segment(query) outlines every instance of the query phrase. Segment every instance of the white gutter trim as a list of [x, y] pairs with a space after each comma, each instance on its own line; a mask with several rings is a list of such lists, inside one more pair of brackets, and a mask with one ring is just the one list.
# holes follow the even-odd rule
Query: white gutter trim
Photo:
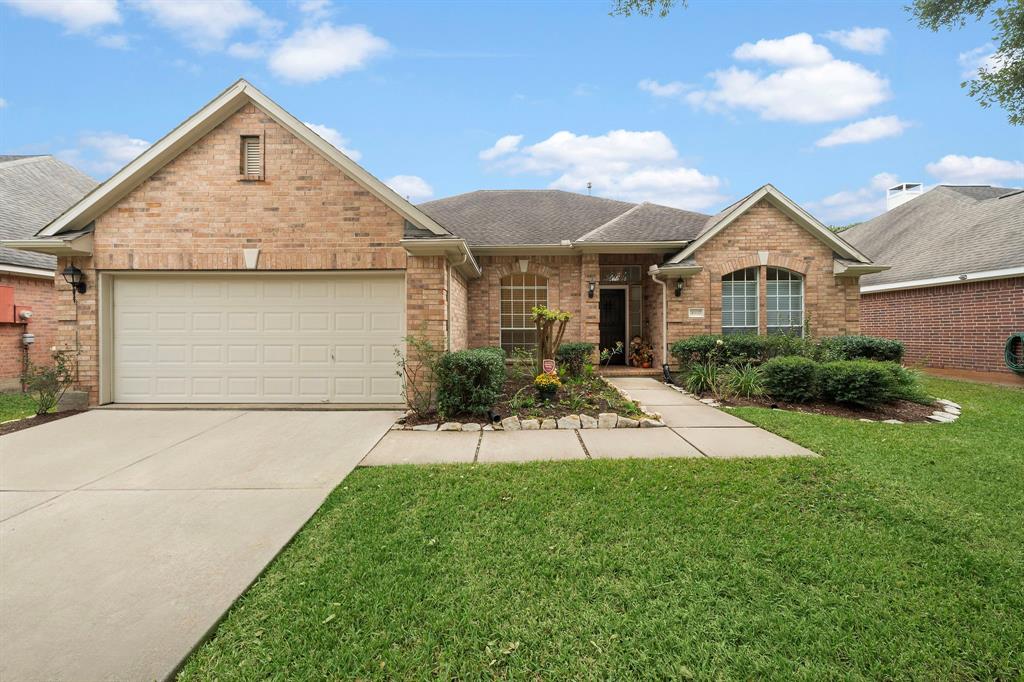
[[9, 274], [46, 279], [50, 279], [54, 277], [55, 271], [46, 269], [27, 266], [21, 266], [10, 264], [0, 263], [0, 273]]
[[93, 232], [80, 234], [70, 239], [65, 239], [58, 236], [47, 238], [38, 238], [23, 240], [13, 240], [0, 242], [0, 246], [17, 250], [28, 251], [60, 256], [85, 256], [92, 255], [93, 245]]
[[[409, 253], [413, 255], [443, 255], [449, 258], [450, 263], [471, 277], [479, 277], [483, 272], [464, 239], [440, 238], [416, 238], [414, 239], [402, 239], [399, 243]], [[451, 260], [453, 254], [457, 254], [463, 258], [457, 262]]]
[[930, 278], [872, 285], [865, 285], [860, 288], [861, 293], [870, 293], [937, 286], [977, 281], [1010, 278], [1024, 275], [1024, 266], [1016, 266], [1014, 267], [1006, 268]]

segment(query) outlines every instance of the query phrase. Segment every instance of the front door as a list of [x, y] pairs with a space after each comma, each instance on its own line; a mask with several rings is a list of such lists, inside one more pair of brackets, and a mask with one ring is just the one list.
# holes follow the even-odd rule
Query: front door
[[614, 349], [618, 343], [622, 344], [620, 352], [612, 357], [610, 364], [625, 364], [626, 352], [625, 346], [626, 306], [626, 289], [600, 289], [600, 319], [599, 324], [601, 349]]

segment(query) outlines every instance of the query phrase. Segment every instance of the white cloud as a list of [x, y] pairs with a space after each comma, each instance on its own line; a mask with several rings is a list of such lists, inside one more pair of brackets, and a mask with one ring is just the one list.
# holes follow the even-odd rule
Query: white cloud
[[3, 109], [7, 107], [8, 103], [5, 98], [0, 97], [0, 109]]
[[982, 70], [991, 72], [998, 71], [1005, 65], [1004, 61], [996, 55], [994, 47], [989, 43], [959, 54], [958, 61], [962, 69], [961, 77], [969, 79], [977, 78]]
[[991, 157], [954, 155], [946, 155], [937, 161], [926, 165], [925, 170], [944, 184], [1003, 184], [1024, 185], [1024, 162], [1017, 160], [1002, 160]]
[[272, 19], [248, 0], [193, 0], [184, 2], [179, 0], [134, 0], [133, 5], [148, 15], [159, 25], [175, 33], [187, 44], [200, 51], [210, 51], [222, 49], [226, 41], [239, 29], [254, 29], [264, 36], [273, 35], [280, 27], [280, 22]]
[[387, 41], [373, 34], [362, 25], [336, 26], [325, 23], [317, 27], [300, 29], [281, 43], [270, 57], [269, 66], [272, 71], [285, 79], [301, 82], [317, 81], [363, 67], [368, 60], [385, 52], [390, 48]]
[[829, 147], [854, 143], [865, 143], [884, 138], [898, 136], [909, 127], [911, 123], [901, 120], [897, 115], [871, 118], [856, 122], [835, 130], [816, 142], [817, 147]]
[[386, 184], [399, 194], [404, 197], [413, 202], [422, 201], [431, 198], [434, 194], [433, 188], [424, 180], [420, 177], [412, 175], [398, 175], [386, 180]]
[[638, 88], [649, 93], [654, 96], [659, 97], [678, 97], [682, 95], [692, 88], [692, 86], [679, 81], [674, 81], [663, 83], [650, 79], [645, 79], [638, 82]]
[[826, 32], [823, 36], [850, 50], [870, 54], [883, 54], [886, 43], [891, 36], [891, 32], [884, 28], [866, 28], [857, 27], [847, 30], [838, 30]]
[[60, 24], [68, 31], [74, 33], [85, 32], [107, 24], [116, 24], [121, 22], [116, 0], [3, 0], [7, 4], [16, 9], [23, 15], [49, 20]]
[[149, 147], [149, 142], [123, 134], [108, 132], [82, 134], [78, 140], [78, 147], [61, 151], [57, 155], [70, 163], [99, 176], [108, 176], [119, 170]]
[[886, 189], [899, 183], [898, 175], [888, 173], [879, 173], [873, 177], [867, 186], [852, 190], [845, 190], [828, 196], [818, 202], [808, 202], [807, 207], [818, 217], [826, 222], [840, 224], [867, 219], [885, 212]]
[[781, 39], [763, 39], [753, 43], [745, 43], [736, 48], [733, 53], [733, 57], [738, 60], [759, 60], [782, 66], [806, 66], [825, 63], [831, 60], [832, 56], [828, 49], [821, 45], [815, 43], [811, 35], [807, 33], [797, 33]]
[[235, 42], [228, 46], [226, 51], [228, 55], [241, 59], [256, 59], [262, 57], [266, 51], [264, 44], [260, 42], [243, 43], [239, 42]]
[[[679, 163], [678, 153], [670, 139], [662, 131], [638, 131], [616, 130], [602, 135], [593, 136], [561, 131], [538, 143], [520, 149], [521, 136], [505, 136], [504, 151], [486, 157], [495, 161], [494, 168], [517, 174], [554, 175], [548, 187], [582, 193], [591, 182], [595, 194], [637, 202], [644, 201], [697, 210], [721, 203], [724, 199], [721, 180]], [[483, 153], [497, 149], [497, 145]]]
[[318, 135], [341, 151], [352, 160], [357, 161], [361, 158], [361, 154], [358, 150], [352, 149], [347, 146], [349, 141], [337, 130], [322, 124], [317, 124], [309, 122], [302, 122], [308, 127], [318, 134]]
[[493, 146], [480, 152], [478, 156], [482, 160], [489, 161], [508, 154], [512, 152], [517, 151], [518, 147], [524, 136], [522, 135], [505, 135], [497, 140]]
[[329, 0], [303, 0], [299, 5], [299, 11], [314, 19], [321, 19], [330, 14], [330, 4]]

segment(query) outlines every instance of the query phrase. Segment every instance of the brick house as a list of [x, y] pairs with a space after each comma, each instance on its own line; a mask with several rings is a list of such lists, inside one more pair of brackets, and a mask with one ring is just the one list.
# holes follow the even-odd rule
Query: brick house
[[1024, 382], [1024, 377], [1009, 371], [1004, 360], [1004, 347], [1010, 334], [1024, 333], [1024, 190], [985, 186], [938, 186], [842, 233], [843, 237], [862, 251], [892, 266], [890, 270], [865, 276], [861, 281], [861, 325], [864, 333], [902, 340], [907, 347], [907, 362], [954, 372], [982, 373], [995, 379]]
[[407, 334], [421, 335], [450, 350], [483, 345], [528, 346], [533, 342], [528, 317], [530, 306], [544, 304], [574, 313], [565, 340], [586, 340], [607, 347], [639, 335], [653, 343], [658, 365], [666, 360], [669, 341], [704, 332], [856, 333], [859, 329], [859, 276], [882, 269], [768, 184], [713, 216], [650, 204], [636, 204], [557, 191], [476, 192], [413, 206], [245, 81], [238, 81], [29, 241], [12, 246], [58, 255], [58, 268], [79, 268], [86, 286], [73, 302], [70, 287], [60, 279], [60, 344], [78, 356], [79, 383], [95, 403], [324, 402], [391, 405], [403, 401], [393, 353]]
[[[18, 391], [21, 387], [20, 379], [26, 358], [38, 364], [48, 364], [50, 351], [56, 342], [56, 310], [57, 296], [53, 283], [56, 260], [54, 256], [0, 247], [0, 391]], [[31, 237], [98, 184], [74, 168], [48, 155], [24, 156], [0, 155], [0, 240], [17, 240]], [[35, 341], [25, 345], [26, 334]]]

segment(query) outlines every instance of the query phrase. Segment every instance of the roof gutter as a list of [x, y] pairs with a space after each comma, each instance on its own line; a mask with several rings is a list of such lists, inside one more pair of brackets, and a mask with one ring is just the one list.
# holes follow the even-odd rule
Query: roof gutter
[[47, 279], [52, 279], [56, 272], [52, 269], [41, 268], [4, 263], [0, 263], [0, 273], [5, 274], [34, 278]]
[[882, 272], [890, 269], [892, 266], [869, 263], [862, 263], [841, 259], [834, 259], [833, 271], [835, 276], [854, 277]]
[[70, 235], [63, 237], [59, 235], [47, 238], [15, 240], [0, 242], [0, 246], [17, 250], [48, 254], [58, 256], [90, 256], [93, 251], [93, 234], [89, 232], [84, 234]]
[[938, 286], [970, 282], [1020, 277], [1024, 277], [1024, 265], [1001, 269], [968, 273], [915, 280], [861, 286], [860, 290], [862, 294]]
[[399, 242], [409, 254], [419, 256], [446, 256], [451, 265], [468, 277], [475, 278], [481, 275], [482, 271], [473, 254], [464, 239], [442, 238], [418, 238], [414, 239], [403, 239]]

